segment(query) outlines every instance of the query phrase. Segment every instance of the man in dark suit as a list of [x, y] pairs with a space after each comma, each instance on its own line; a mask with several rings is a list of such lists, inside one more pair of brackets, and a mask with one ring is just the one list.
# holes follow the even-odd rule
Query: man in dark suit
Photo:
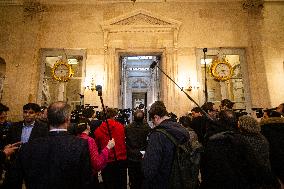
[[71, 106], [63, 102], [54, 102], [48, 108], [48, 118], [50, 126], [49, 136], [37, 138], [31, 141], [26, 145], [21, 147], [15, 166], [13, 168], [9, 178], [10, 188], [21, 188], [22, 178], [24, 179], [27, 189], [82, 189], [89, 188], [92, 181], [92, 174], [89, 157], [88, 145], [87, 141], [74, 136], [67, 134], [67, 127], [70, 123], [71, 115]]
[[47, 124], [44, 124], [41, 122], [36, 121], [37, 116], [40, 111], [41, 110], [39, 105], [34, 103], [29, 103], [23, 106], [23, 121], [18, 122], [13, 124], [9, 130], [8, 134], [7, 135], [7, 142], [9, 143], [13, 143], [21, 141], [23, 145], [24, 144], [38, 137], [48, 136], [48, 129]]
[[143, 179], [142, 166], [141, 167], [143, 156], [143, 150], [145, 153], [145, 151], [147, 144], [147, 137], [150, 132], [151, 129], [148, 124], [144, 119], [144, 111], [139, 109], [134, 112], [134, 121], [125, 127], [126, 142], [127, 152], [128, 167], [129, 183], [131, 189], [141, 189], [141, 187]]
[[[8, 131], [6, 139], [7, 143], [10, 144], [18, 142], [21, 142], [22, 146], [28, 144], [26, 143], [34, 139], [39, 137], [43, 137], [48, 135], [48, 128], [47, 124], [42, 122], [38, 122], [36, 119], [40, 111], [40, 107], [38, 104], [34, 103], [28, 103], [23, 106], [23, 121], [17, 122], [12, 124]], [[13, 165], [17, 156], [17, 151], [12, 155], [11, 154], [10, 158], [9, 162], [6, 162], [6, 171], [4, 180], [3, 184], [6, 188], [7, 183], [7, 179], [6, 178], [10, 173], [10, 169]]]

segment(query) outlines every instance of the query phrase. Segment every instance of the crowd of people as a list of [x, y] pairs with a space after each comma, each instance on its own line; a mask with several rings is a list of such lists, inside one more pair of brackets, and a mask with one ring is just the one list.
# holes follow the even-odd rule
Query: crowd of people
[[[24, 187], [28, 189], [89, 189], [93, 188], [110, 189], [161, 189], [167, 189], [172, 187], [173, 162], [176, 156], [176, 146], [160, 129], [164, 130], [180, 145], [188, 142], [193, 147], [197, 145], [200, 146], [200, 167], [197, 174], [199, 183], [191, 189], [225, 189], [229, 188], [244, 189], [280, 189], [284, 185], [284, 103], [280, 104], [275, 110], [267, 111], [259, 121], [252, 115], [239, 115], [233, 109], [234, 103], [227, 99], [223, 99], [219, 108], [212, 102], [206, 102], [202, 107], [194, 107], [189, 115], [182, 116], [178, 119], [172, 119], [163, 101], [157, 101], [152, 104], [148, 112], [138, 108], [133, 114], [133, 121], [129, 124], [125, 125], [116, 119], [118, 112], [113, 108], [107, 108], [103, 119], [94, 118], [95, 112], [90, 109], [83, 112], [75, 123], [71, 121], [71, 106], [61, 101], [52, 103], [47, 107], [41, 107], [35, 103], [28, 103], [23, 106], [23, 120], [18, 122], [9, 122], [7, 118], [8, 107], [0, 103], [0, 158], [2, 181], [0, 188], [9, 189], [20, 189]], [[149, 126], [146, 118], [147, 112], [153, 127]]]

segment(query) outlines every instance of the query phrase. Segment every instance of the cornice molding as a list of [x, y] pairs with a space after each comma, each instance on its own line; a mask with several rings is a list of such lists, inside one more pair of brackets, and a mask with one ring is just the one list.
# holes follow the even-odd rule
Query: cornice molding
[[[78, 0], [0, 0], [0, 6], [20, 6], [24, 5], [25, 2], [29, 1], [34, 2], [38, 2], [45, 5], [75, 5], [73, 4], [79, 5], [83, 5], [101, 4], [128, 3], [133, 3], [133, 1], [129, 0], [86, 0], [82, 1]], [[135, 0], [135, 6], [139, 3], [169, 3], [173, 2], [173, 3], [177, 2], [184, 3], [231, 3], [236, 3], [244, 1], [242, 0]], [[264, 0], [264, 2], [284, 2], [283, 0]]]
[[176, 48], [177, 44], [177, 38], [180, 26], [181, 26], [181, 22], [176, 20], [164, 17], [142, 9], [138, 9], [134, 11], [114, 18], [103, 22], [101, 24], [102, 29], [104, 33], [104, 46], [107, 48], [109, 40], [109, 33], [143, 33], [147, 32], [162, 33], [169, 33], [173, 35], [173, 43]]

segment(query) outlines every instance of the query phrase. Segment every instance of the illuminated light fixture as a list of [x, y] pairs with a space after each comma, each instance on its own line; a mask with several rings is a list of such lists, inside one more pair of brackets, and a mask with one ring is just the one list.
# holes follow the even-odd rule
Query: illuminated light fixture
[[86, 77], [84, 83], [85, 89], [89, 90], [93, 92], [96, 88], [95, 82], [93, 76], [92, 78]]
[[68, 64], [73, 65], [77, 65], [78, 64], [78, 60], [74, 58], [70, 59], [70, 57], [68, 60]]
[[[185, 90], [187, 91], [198, 90], [200, 86], [199, 82], [194, 82], [194, 83], [189, 85]], [[191, 83], [190, 81], [189, 83]]]

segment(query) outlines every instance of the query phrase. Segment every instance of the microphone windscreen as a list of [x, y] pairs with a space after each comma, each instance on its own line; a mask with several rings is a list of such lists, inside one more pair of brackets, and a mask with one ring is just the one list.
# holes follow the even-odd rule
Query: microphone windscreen
[[156, 68], [154, 67], [158, 64], [157, 63], [156, 61], [153, 61], [150, 66], [151, 69]]

